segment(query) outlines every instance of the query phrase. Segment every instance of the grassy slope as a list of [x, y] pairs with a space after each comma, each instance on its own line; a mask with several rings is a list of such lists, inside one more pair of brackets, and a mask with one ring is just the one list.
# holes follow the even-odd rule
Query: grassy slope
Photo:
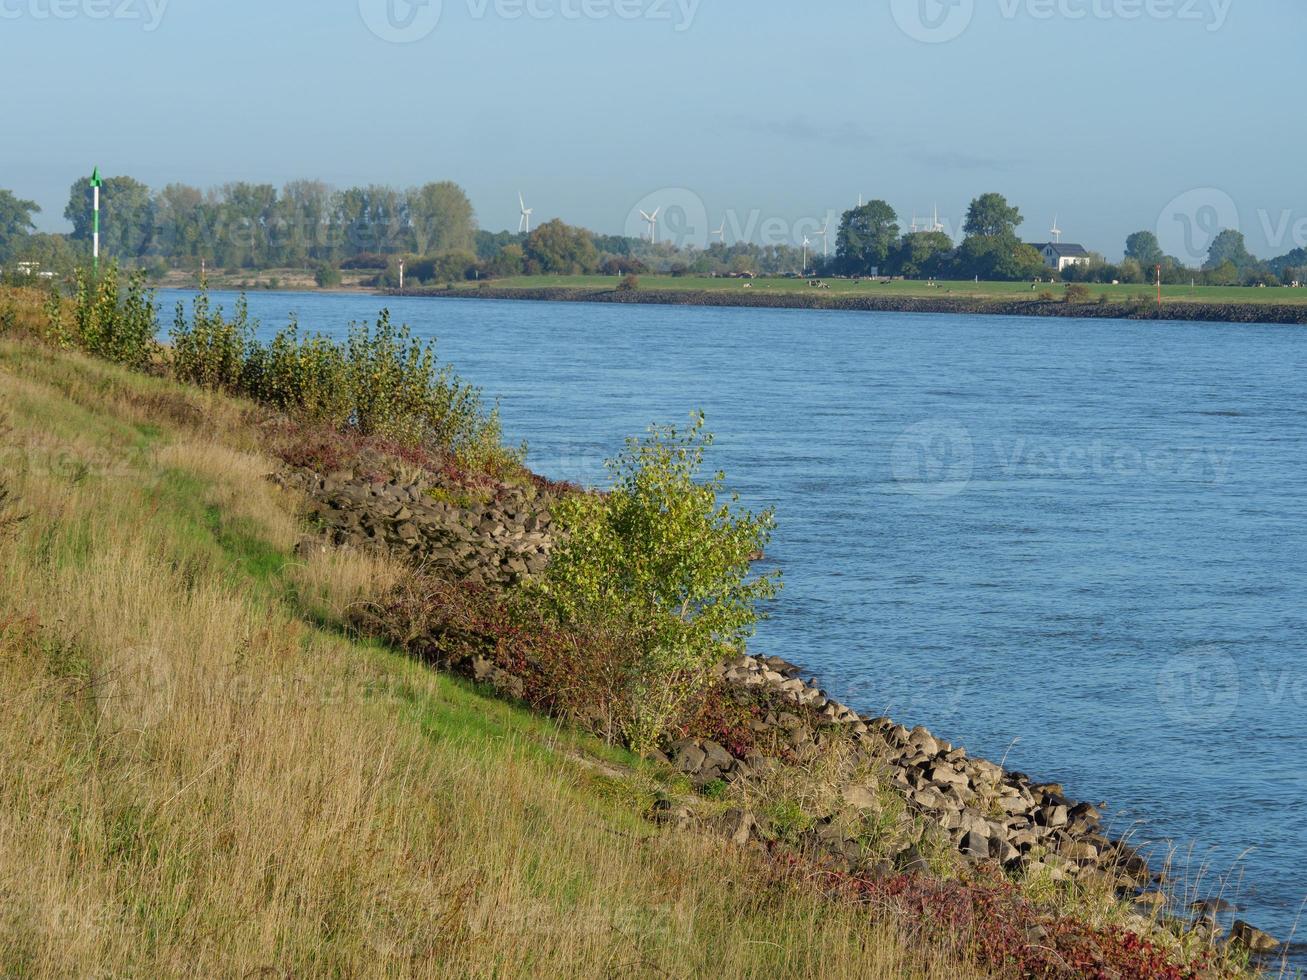
[[[1044, 290], [1060, 298], [1065, 288], [1060, 284], [1045, 284], [1032, 291], [1030, 282], [940, 282], [937, 288], [923, 281], [865, 282], [856, 285], [850, 280], [825, 280], [831, 288], [820, 292], [824, 296], [879, 296], [940, 298], [945, 296], [1007, 300], [1035, 299]], [[1307, 305], [1307, 289], [1198, 286], [1163, 286], [1164, 301], [1170, 303], [1194, 302], [1244, 304], [1263, 303]], [[522, 276], [493, 281], [494, 288], [586, 288], [612, 290], [618, 282], [614, 277], [594, 276]], [[639, 278], [644, 290], [717, 291], [741, 290], [744, 284], [740, 280], [646, 275]], [[1112, 301], [1129, 302], [1141, 297], [1155, 301], [1156, 286], [1144, 284], [1086, 284], [1093, 298], [1106, 294]], [[806, 280], [760, 279], [753, 282], [752, 289], [766, 289], [784, 292], [815, 293]], [[477, 283], [466, 283], [458, 288], [478, 289]]]
[[662, 786], [632, 759], [332, 628], [341, 607], [384, 586], [391, 571], [374, 559], [339, 554], [296, 560], [295, 501], [263, 479], [273, 466], [253, 448], [242, 405], [70, 355], [54, 355], [0, 340], [0, 483], [9, 493], [0, 516], [0, 975], [465, 975], [959, 976], [972, 970], [901, 941], [888, 925], [870, 925], [866, 910], [827, 902], [802, 883], [781, 880], [758, 857], [706, 836], [657, 831], [638, 817]]

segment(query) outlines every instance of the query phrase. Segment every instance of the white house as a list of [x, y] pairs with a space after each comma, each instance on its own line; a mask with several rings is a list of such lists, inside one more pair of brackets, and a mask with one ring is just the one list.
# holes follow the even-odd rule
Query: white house
[[1057, 242], [1052, 243], [1032, 243], [1032, 246], [1040, 252], [1046, 264], [1059, 272], [1070, 266], [1086, 264], [1090, 261], [1090, 254], [1082, 245]]

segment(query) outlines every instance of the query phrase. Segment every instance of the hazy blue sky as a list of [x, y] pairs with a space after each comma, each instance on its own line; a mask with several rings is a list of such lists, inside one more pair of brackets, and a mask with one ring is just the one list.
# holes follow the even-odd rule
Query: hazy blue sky
[[1055, 212], [1068, 239], [1117, 257], [1127, 232], [1160, 227], [1172, 252], [1201, 248], [1203, 230], [1238, 220], [1255, 252], [1274, 255], [1307, 242], [1307, 131], [1300, 112], [1307, 5], [1300, 0], [490, 0], [445, 0], [415, 7], [399, 0], [0, 0], [0, 184], [43, 205], [42, 228], [59, 230], [70, 184], [97, 162], [106, 174], [130, 174], [156, 187], [175, 180], [200, 185], [316, 177], [337, 185], [372, 182], [408, 185], [448, 177], [468, 189], [483, 228], [517, 228], [519, 187], [540, 220], [556, 216], [606, 232], [626, 231], [631, 210], [644, 199], [668, 201], [672, 225], [728, 222], [729, 237], [797, 236], [863, 194], [888, 199], [906, 220], [937, 205], [951, 229], [975, 193], [1001, 190], [1023, 209], [1026, 239], [1045, 240]]

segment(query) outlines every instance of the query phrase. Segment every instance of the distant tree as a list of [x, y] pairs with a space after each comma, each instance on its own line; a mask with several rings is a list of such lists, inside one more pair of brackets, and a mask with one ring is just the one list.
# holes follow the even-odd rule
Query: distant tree
[[329, 288], [339, 286], [342, 280], [340, 271], [329, 263], [322, 263], [315, 271], [315, 283], [321, 288]]
[[0, 190], [0, 262], [7, 261], [14, 251], [34, 228], [33, 216], [41, 210], [35, 202], [19, 199], [9, 190]]
[[312, 261], [324, 262], [332, 257], [331, 226], [331, 211], [332, 191], [326, 183], [314, 180], [297, 180], [285, 184], [275, 205], [275, 217], [272, 224], [271, 258], [279, 265], [288, 266], [305, 265]]
[[954, 248], [953, 241], [944, 232], [918, 232], [905, 235], [890, 259], [890, 270], [895, 274], [911, 278], [917, 278], [942, 274], [946, 270], [947, 261]]
[[753, 272], [756, 267], [756, 263], [753, 257], [748, 254], [737, 254], [731, 259], [730, 266], [730, 271], [736, 274], [741, 274]]
[[1240, 273], [1258, 266], [1258, 262], [1247, 250], [1244, 234], [1235, 230], [1227, 229], [1219, 233], [1212, 243], [1204, 268], [1211, 270], [1218, 269], [1228, 262]]
[[213, 221], [214, 209], [207, 205], [204, 193], [197, 188], [174, 183], [163, 188], [154, 198], [154, 218], [155, 230], [152, 251], [174, 264], [188, 263], [203, 258], [212, 262], [215, 258]]
[[488, 273], [495, 277], [508, 277], [521, 275], [525, 267], [525, 254], [521, 245], [514, 243], [506, 245], [494, 256], [489, 260]]
[[891, 253], [898, 245], [900, 231], [895, 210], [886, 201], [876, 200], [843, 213], [837, 239], [837, 256], [842, 267], [850, 274], [866, 274], [875, 268], [886, 266]]
[[1238, 267], [1233, 261], [1226, 259], [1217, 266], [1206, 270], [1205, 279], [1210, 285], [1229, 286], [1239, 285], [1240, 280], [1240, 273]]
[[491, 261], [506, 247], [510, 245], [520, 245], [525, 236], [519, 233], [504, 231], [494, 233], [479, 229], [474, 232], [475, 248], [478, 258], [484, 261]]
[[573, 275], [594, 271], [598, 264], [598, 253], [588, 230], [569, 226], [557, 218], [537, 227], [527, 238], [524, 249], [526, 260], [543, 273]]
[[[154, 203], [149, 187], [131, 177], [119, 176], [104, 179], [101, 191], [101, 255], [125, 260], [134, 260], [145, 255], [152, 241], [154, 228]], [[94, 220], [93, 198], [89, 177], [84, 177], [73, 184], [64, 217], [73, 224], [72, 240], [82, 244], [88, 252], [92, 239]]]
[[51, 272], [60, 277], [70, 276], [80, 263], [80, 257], [65, 235], [59, 234], [33, 233], [16, 240], [10, 251], [8, 258], [3, 259], [8, 274], [10, 262], [30, 262], [37, 263], [43, 272]]
[[966, 235], [994, 238], [1015, 237], [1017, 227], [1022, 223], [1023, 219], [1018, 208], [1009, 204], [1003, 195], [996, 193], [985, 193], [971, 202], [964, 228]]
[[966, 238], [953, 255], [953, 275], [966, 279], [977, 277], [983, 280], [1000, 281], [1023, 281], [1047, 275], [1049, 270], [1040, 253], [1031, 246], [1020, 242], [1013, 234], [988, 236], [972, 235]]
[[647, 271], [645, 263], [639, 259], [630, 256], [614, 255], [608, 255], [600, 265], [600, 272], [605, 275], [616, 276], [631, 274], [639, 275]]
[[236, 182], [220, 188], [220, 219], [217, 225], [217, 261], [225, 266], [254, 269], [264, 269], [274, 264], [278, 214], [278, 194], [274, 185]]
[[406, 192], [407, 215], [412, 228], [414, 247], [419, 254], [434, 254], [453, 251], [470, 252], [476, 248], [474, 212], [471, 203], [463, 189], [456, 183], [446, 181], [427, 185]]
[[1153, 270], [1163, 261], [1164, 255], [1157, 237], [1152, 231], [1140, 231], [1129, 236], [1126, 243], [1125, 257], [1136, 262], [1144, 270]]
[[[1146, 282], [1144, 267], [1139, 260], [1129, 257], [1124, 260], [1118, 268], [1118, 277], [1121, 282], [1134, 284]], [[1155, 268], [1160, 262], [1161, 254], [1159, 249], [1158, 261], [1148, 268]]]

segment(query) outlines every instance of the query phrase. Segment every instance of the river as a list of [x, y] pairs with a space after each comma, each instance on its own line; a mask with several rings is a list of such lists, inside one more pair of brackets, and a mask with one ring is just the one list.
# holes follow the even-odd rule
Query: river
[[809, 668], [834, 697], [940, 735], [1016, 770], [1063, 783], [1074, 798], [1107, 801], [1113, 830], [1141, 841], [1172, 841], [1193, 898], [1224, 893], [1281, 940], [1290, 934], [1307, 893], [1307, 733], [1307, 329], [1301, 327], [396, 298], [332, 294], [254, 293], [249, 306], [269, 334], [294, 310], [305, 328], [336, 334], [388, 304], [394, 318], [439, 341], [438, 353], [500, 402], [506, 437], [529, 442], [531, 466], [554, 478], [601, 483], [604, 458], [653, 422], [680, 422], [701, 408], [718, 439], [711, 458], [752, 507], [776, 507], [779, 526], [767, 558], [785, 573], [785, 588], [753, 645]]

